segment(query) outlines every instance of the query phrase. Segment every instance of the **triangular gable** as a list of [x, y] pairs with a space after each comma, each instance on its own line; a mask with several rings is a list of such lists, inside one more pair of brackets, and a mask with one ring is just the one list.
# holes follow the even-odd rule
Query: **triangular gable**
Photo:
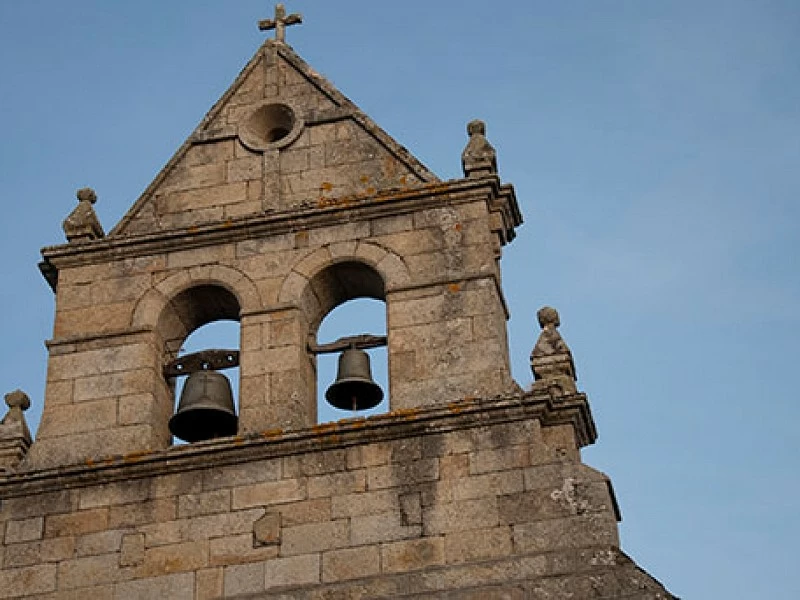
[[378, 192], [437, 181], [437, 177], [385, 132], [330, 83], [314, 71], [284, 43], [268, 40], [248, 63], [234, 82], [108, 236], [128, 236], [235, 219], [270, 212], [281, 212], [351, 196], [366, 198]]

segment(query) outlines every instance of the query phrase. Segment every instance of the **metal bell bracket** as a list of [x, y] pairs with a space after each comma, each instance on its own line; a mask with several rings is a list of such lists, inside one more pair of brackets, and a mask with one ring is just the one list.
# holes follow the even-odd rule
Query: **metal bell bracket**
[[350, 349], [358, 349], [363, 350], [371, 348], [382, 347], [388, 344], [388, 337], [369, 334], [362, 334], [360, 335], [343, 337], [333, 342], [324, 344], [317, 344], [313, 336], [310, 337], [307, 345], [310, 353], [315, 354], [335, 353]]
[[163, 369], [163, 374], [165, 378], [189, 375], [195, 372], [206, 370], [218, 370], [236, 367], [240, 364], [239, 356], [240, 354], [238, 350], [230, 350], [210, 349], [180, 357], [166, 364]]

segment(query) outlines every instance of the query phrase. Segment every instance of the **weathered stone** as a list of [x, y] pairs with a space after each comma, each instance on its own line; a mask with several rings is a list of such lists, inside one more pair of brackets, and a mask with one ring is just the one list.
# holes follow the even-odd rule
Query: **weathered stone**
[[[670, 596], [618, 551], [616, 504], [607, 477], [581, 464], [579, 450], [597, 437], [585, 395], [577, 393], [571, 354], [557, 331], [558, 315], [550, 308], [539, 312], [543, 332], [532, 355], [535, 385], [526, 393], [512, 380], [498, 258], [522, 220], [512, 187], [498, 180], [495, 152], [480, 121], [468, 125], [470, 139], [462, 156], [465, 179], [442, 182], [283, 44], [283, 28], [292, 18], [279, 6], [268, 26], [278, 29], [277, 40], [267, 42], [143, 195], [104, 240], [87, 190], [65, 228], [70, 244], [43, 250], [43, 271], [57, 295], [43, 416], [33, 445], [21, 415], [29, 400], [19, 392], [7, 397], [10, 410], [0, 427], [0, 508], [4, 537], [0, 553], [0, 596], [82, 599], [273, 597], [279, 600], [366, 598], [506, 599]], [[318, 330], [328, 312], [359, 296], [386, 302], [390, 414], [319, 425], [316, 417]], [[175, 406], [175, 373], [165, 370], [195, 329], [221, 318], [240, 322], [238, 428], [234, 435], [174, 447], [168, 425]]]
[[377, 547], [363, 547], [329, 551], [322, 554], [322, 582], [329, 582], [356, 579], [377, 574], [380, 570], [380, 554]]
[[281, 517], [280, 513], [267, 513], [255, 522], [253, 528], [253, 540], [256, 545], [266, 546], [269, 545], [276, 545], [280, 543]]
[[78, 205], [63, 222], [63, 226], [64, 232], [69, 242], [85, 242], [104, 237], [105, 235], [92, 205], [97, 201], [97, 197], [94, 191], [90, 188], [83, 188], [77, 191]]
[[126, 567], [139, 566], [144, 561], [145, 555], [145, 535], [139, 533], [135, 534], [127, 534], [122, 536], [119, 563], [121, 567]]

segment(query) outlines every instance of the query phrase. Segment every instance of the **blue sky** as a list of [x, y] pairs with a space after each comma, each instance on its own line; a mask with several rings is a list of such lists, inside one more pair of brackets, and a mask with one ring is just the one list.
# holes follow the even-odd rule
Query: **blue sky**
[[[622, 548], [683, 598], [800, 598], [794, 543], [800, 537], [797, 426], [800, 416], [794, 378], [799, 336], [800, 103], [800, 5], [795, 1], [506, 0], [445, 2], [287, 1], [287, 9], [304, 13], [305, 24], [288, 29], [288, 42], [309, 62], [443, 179], [458, 177], [467, 121], [485, 119], [503, 179], [514, 184], [526, 220], [503, 258], [504, 287], [511, 310], [510, 337], [514, 375], [523, 386], [531, 383], [528, 356], [536, 338], [535, 311], [547, 303], [561, 310], [562, 333], [574, 352], [581, 388], [588, 393], [601, 438], [584, 453], [585, 461], [611, 475], [623, 513]], [[254, 23], [272, 14], [272, 5], [261, 0], [11, 1], [0, 2], [0, 103], [6, 120], [0, 140], [0, 191], [5, 217], [0, 223], [4, 285], [0, 291], [0, 327], [5, 345], [0, 375], [3, 391], [23, 387], [40, 409], [53, 310], [52, 295], [36, 270], [40, 247], [62, 242], [61, 220], [74, 208], [76, 188], [92, 185], [100, 196], [96, 209], [107, 231], [114, 225], [234, 78], [264, 38]]]

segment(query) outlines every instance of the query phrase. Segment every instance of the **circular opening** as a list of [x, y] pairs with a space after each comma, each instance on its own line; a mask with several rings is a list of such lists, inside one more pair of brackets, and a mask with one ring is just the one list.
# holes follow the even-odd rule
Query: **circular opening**
[[262, 140], [267, 143], [273, 143], [281, 140], [290, 134], [295, 125], [296, 119], [293, 111], [289, 106], [282, 104], [270, 104], [260, 108], [252, 115], [248, 121], [248, 127], [251, 133]]

